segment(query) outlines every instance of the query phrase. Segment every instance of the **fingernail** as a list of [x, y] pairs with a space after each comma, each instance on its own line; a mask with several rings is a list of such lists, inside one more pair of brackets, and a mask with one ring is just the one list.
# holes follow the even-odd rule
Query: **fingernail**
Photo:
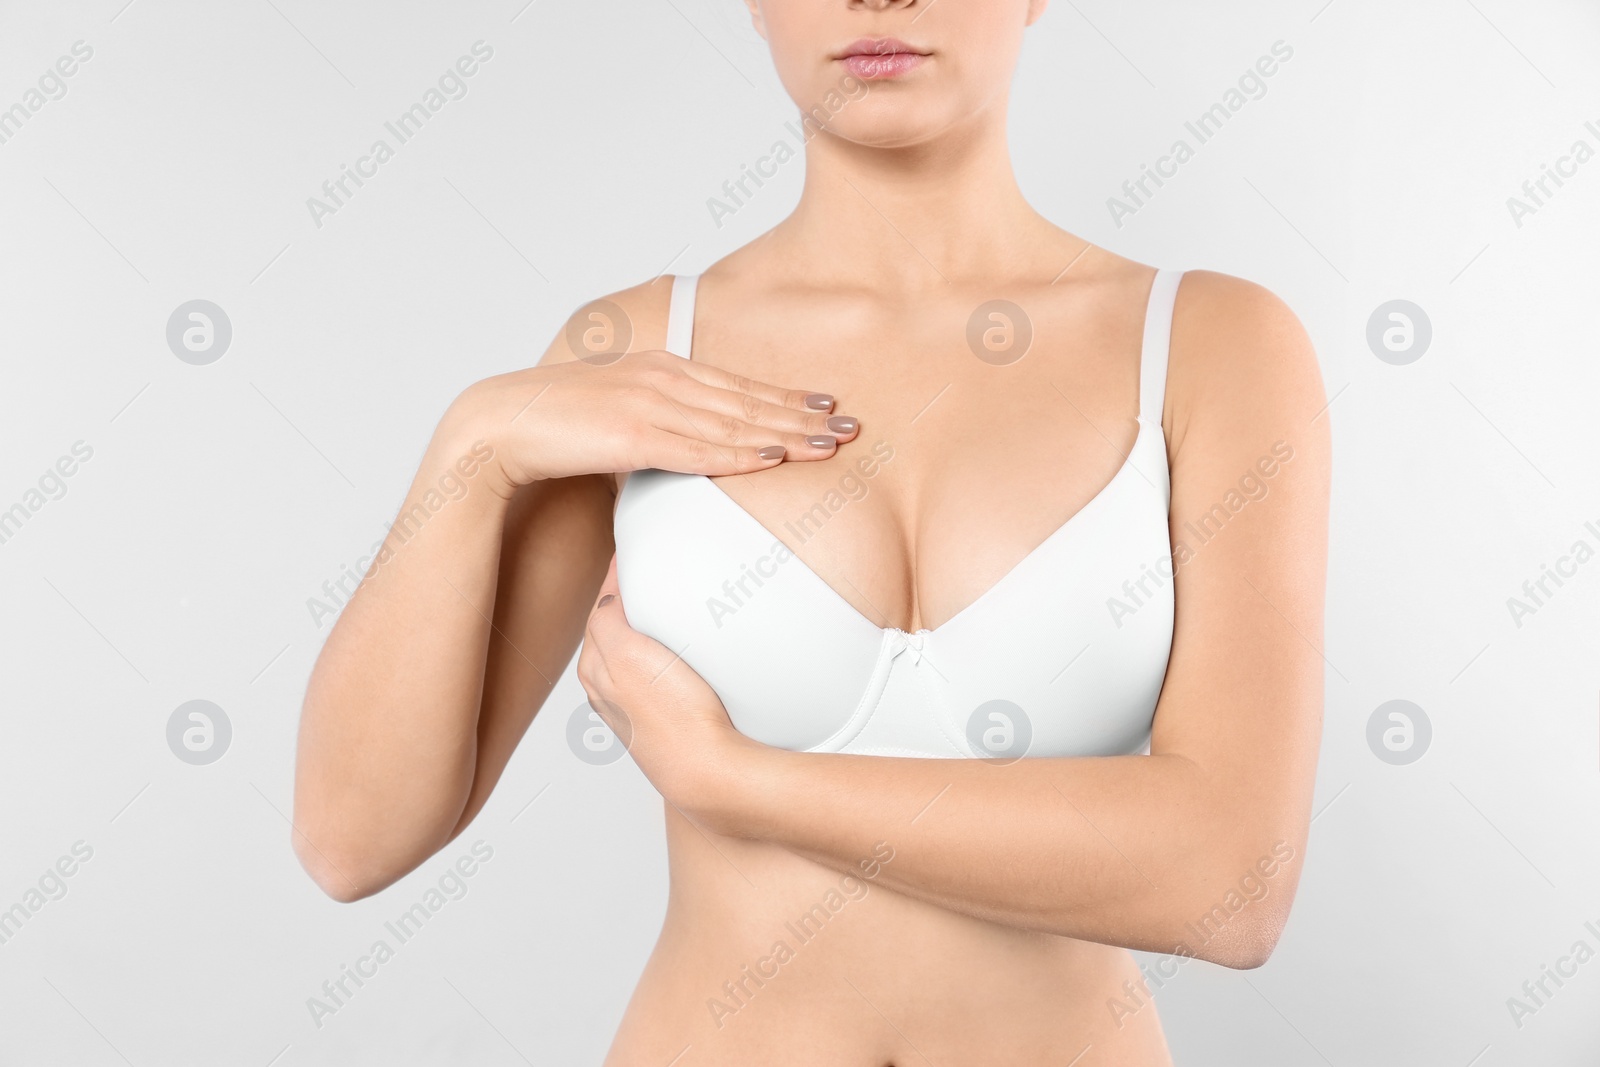
[[808, 436], [806, 439], [807, 443], [817, 448], [827, 449], [836, 446], [836, 439], [830, 436], [822, 436]]
[[604, 606], [616, 598], [613, 594], [606, 594], [600, 598], [597, 606]]
[[807, 407], [812, 410], [823, 411], [830, 410], [834, 401], [831, 395], [817, 393], [819, 394], [810, 394], [806, 397], [805, 402]]
[[857, 427], [857, 421], [854, 417], [835, 416], [827, 419], [825, 424], [829, 430], [835, 433], [846, 434], [854, 432]]
[[782, 446], [777, 445], [764, 447], [758, 450], [758, 457], [765, 461], [780, 460], [786, 455], [786, 449]]

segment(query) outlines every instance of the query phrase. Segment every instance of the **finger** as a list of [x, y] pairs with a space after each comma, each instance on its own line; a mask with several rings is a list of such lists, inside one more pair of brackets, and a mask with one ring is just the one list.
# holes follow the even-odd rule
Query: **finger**
[[[717, 476], [758, 471], [781, 464], [789, 455], [789, 447], [781, 444], [757, 445], [716, 445], [702, 438], [650, 428], [646, 430], [642, 449], [650, 458], [648, 466], [678, 473]], [[816, 458], [826, 458], [834, 453], [835, 449], [831, 448]], [[807, 444], [806, 450], [822, 451]]]
[[716, 446], [761, 445], [778, 444], [789, 450], [792, 458], [819, 458], [798, 447], [825, 438], [833, 438], [824, 447], [831, 449], [836, 442], [853, 440], [859, 433], [860, 421], [852, 416], [822, 411], [805, 413], [732, 392], [681, 379], [671, 380], [677, 384], [656, 391], [662, 402], [651, 422], [659, 429], [703, 439]]
[[617, 579], [617, 558], [614, 553], [588, 621], [586, 646], [592, 644], [603, 674], [609, 679], [615, 671], [623, 678], [643, 676], [651, 685], [679, 659], [670, 649], [650, 637], [633, 629], [626, 619]]
[[[707, 413], [686, 413], [675, 428], [652, 427], [648, 430], [645, 445], [653, 467], [687, 473], [719, 475], [757, 471], [785, 461], [802, 462], [828, 459], [834, 456], [841, 441], [853, 439], [859, 431], [852, 421], [849, 434], [823, 433], [815, 434], [782, 433], [743, 426], [729, 426]], [[699, 426], [709, 426], [705, 432]]]
[[830, 394], [813, 390], [785, 388], [737, 374], [711, 364], [679, 359], [685, 373], [701, 382], [732, 393], [752, 396], [762, 401], [803, 413], [830, 412], [833, 408], [833, 398]]
[[[718, 416], [718, 423], [802, 436], [831, 434], [845, 440], [852, 439], [857, 432], [859, 420], [839, 411], [836, 404], [829, 408], [809, 409], [789, 406], [764, 399], [754, 393], [704, 384], [691, 379], [685, 382], [685, 388], [665, 398], [675, 409], [690, 414], [702, 412]], [[662, 428], [674, 428], [670, 424]]]
[[608, 569], [601, 583], [602, 587], [596, 594], [597, 599], [585, 624], [585, 630], [577, 667], [580, 679], [592, 677], [609, 682], [609, 675], [604, 660], [602, 642], [605, 634], [594, 627], [600, 611], [600, 602], [604, 600], [606, 604], [619, 603], [613, 599], [617, 594], [616, 581], [616, 558], [614, 553]]
[[599, 589], [586, 626], [585, 647], [593, 647], [602, 667], [605, 663], [607, 648], [615, 644], [619, 623], [623, 628], [627, 625], [620, 598], [620, 591], [617, 573], [617, 556], [613, 553]]
[[586, 632], [579, 654], [576, 670], [577, 676], [591, 705], [597, 707], [595, 700], [601, 693], [611, 690], [611, 680], [594, 639]]
[[578, 676], [584, 690], [589, 706], [613, 732], [626, 748], [630, 746], [632, 734], [631, 723], [623, 709], [612, 697], [617, 691], [616, 684], [606, 667], [595, 644], [586, 640], [579, 657]]

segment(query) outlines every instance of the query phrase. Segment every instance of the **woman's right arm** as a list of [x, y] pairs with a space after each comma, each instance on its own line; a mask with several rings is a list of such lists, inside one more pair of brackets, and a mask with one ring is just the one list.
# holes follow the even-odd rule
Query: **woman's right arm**
[[[353, 901], [379, 891], [419, 865], [461, 831], [481, 809], [528, 726], [579, 645], [588, 611], [613, 553], [611, 526], [617, 473], [650, 467], [712, 475], [760, 470], [783, 461], [759, 456], [762, 446], [783, 445], [789, 459], [825, 459], [835, 452], [806, 445], [806, 436], [853, 437], [826, 428], [829, 411], [808, 407], [806, 391], [772, 387], [657, 351], [635, 352], [615, 362], [583, 361], [567, 348], [564, 330], [537, 367], [483, 380], [458, 396], [436, 429], [383, 549], [335, 624], [313, 669], [303, 706], [297, 754], [293, 844], [302, 866], [336, 900]], [[664, 305], [641, 288], [615, 297], [634, 307]]]
[[[440, 424], [376, 563], [337, 621], [315, 665], [305, 696], [298, 744], [293, 844], [304, 868], [330, 897], [347, 902], [375, 893], [407, 873], [445, 845], [474, 816], [580, 641], [590, 591], [599, 586], [610, 551], [611, 480], [601, 474], [534, 482], [504, 495], [481, 467], [465, 478], [457, 465], [490, 447], [460, 410], [473, 402], [468, 391]], [[465, 484], [466, 494], [451, 500], [441, 485]], [[445, 501], [435, 513], [427, 509], [428, 492]]]

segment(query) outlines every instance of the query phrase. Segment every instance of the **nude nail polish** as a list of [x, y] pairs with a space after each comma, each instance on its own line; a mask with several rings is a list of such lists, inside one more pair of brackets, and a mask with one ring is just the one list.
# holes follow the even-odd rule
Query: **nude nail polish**
[[834, 400], [830, 394], [809, 394], [805, 400], [806, 405], [810, 410], [823, 411], [830, 410], [833, 404]]
[[786, 454], [786, 449], [782, 446], [775, 445], [764, 447], [758, 450], [757, 455], [763, 460], [768, 461], [782, 459]]
[[832, 448], [837, 444], [836, 439], [830, 436], [807, 436], [806, 442], [814, 447], [825, 449]]
[[835, 416], [827, 419], [825, 424], [830, 431], [841, 434], [853, 433], [857, 427], [857, 421], [854, 417]]

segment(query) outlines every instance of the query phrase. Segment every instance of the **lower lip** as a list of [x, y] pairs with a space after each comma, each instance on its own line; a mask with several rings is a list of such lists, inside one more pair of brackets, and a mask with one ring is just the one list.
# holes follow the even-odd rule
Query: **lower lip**
[[874, 54], [865, 54], [846, 57], [842, 61], [851, 74], [864, 80], [878, 80], [902, 76], [920, 65], [927, 57], [921, 54], [909, 53], [889, 53], [880, 55]]

